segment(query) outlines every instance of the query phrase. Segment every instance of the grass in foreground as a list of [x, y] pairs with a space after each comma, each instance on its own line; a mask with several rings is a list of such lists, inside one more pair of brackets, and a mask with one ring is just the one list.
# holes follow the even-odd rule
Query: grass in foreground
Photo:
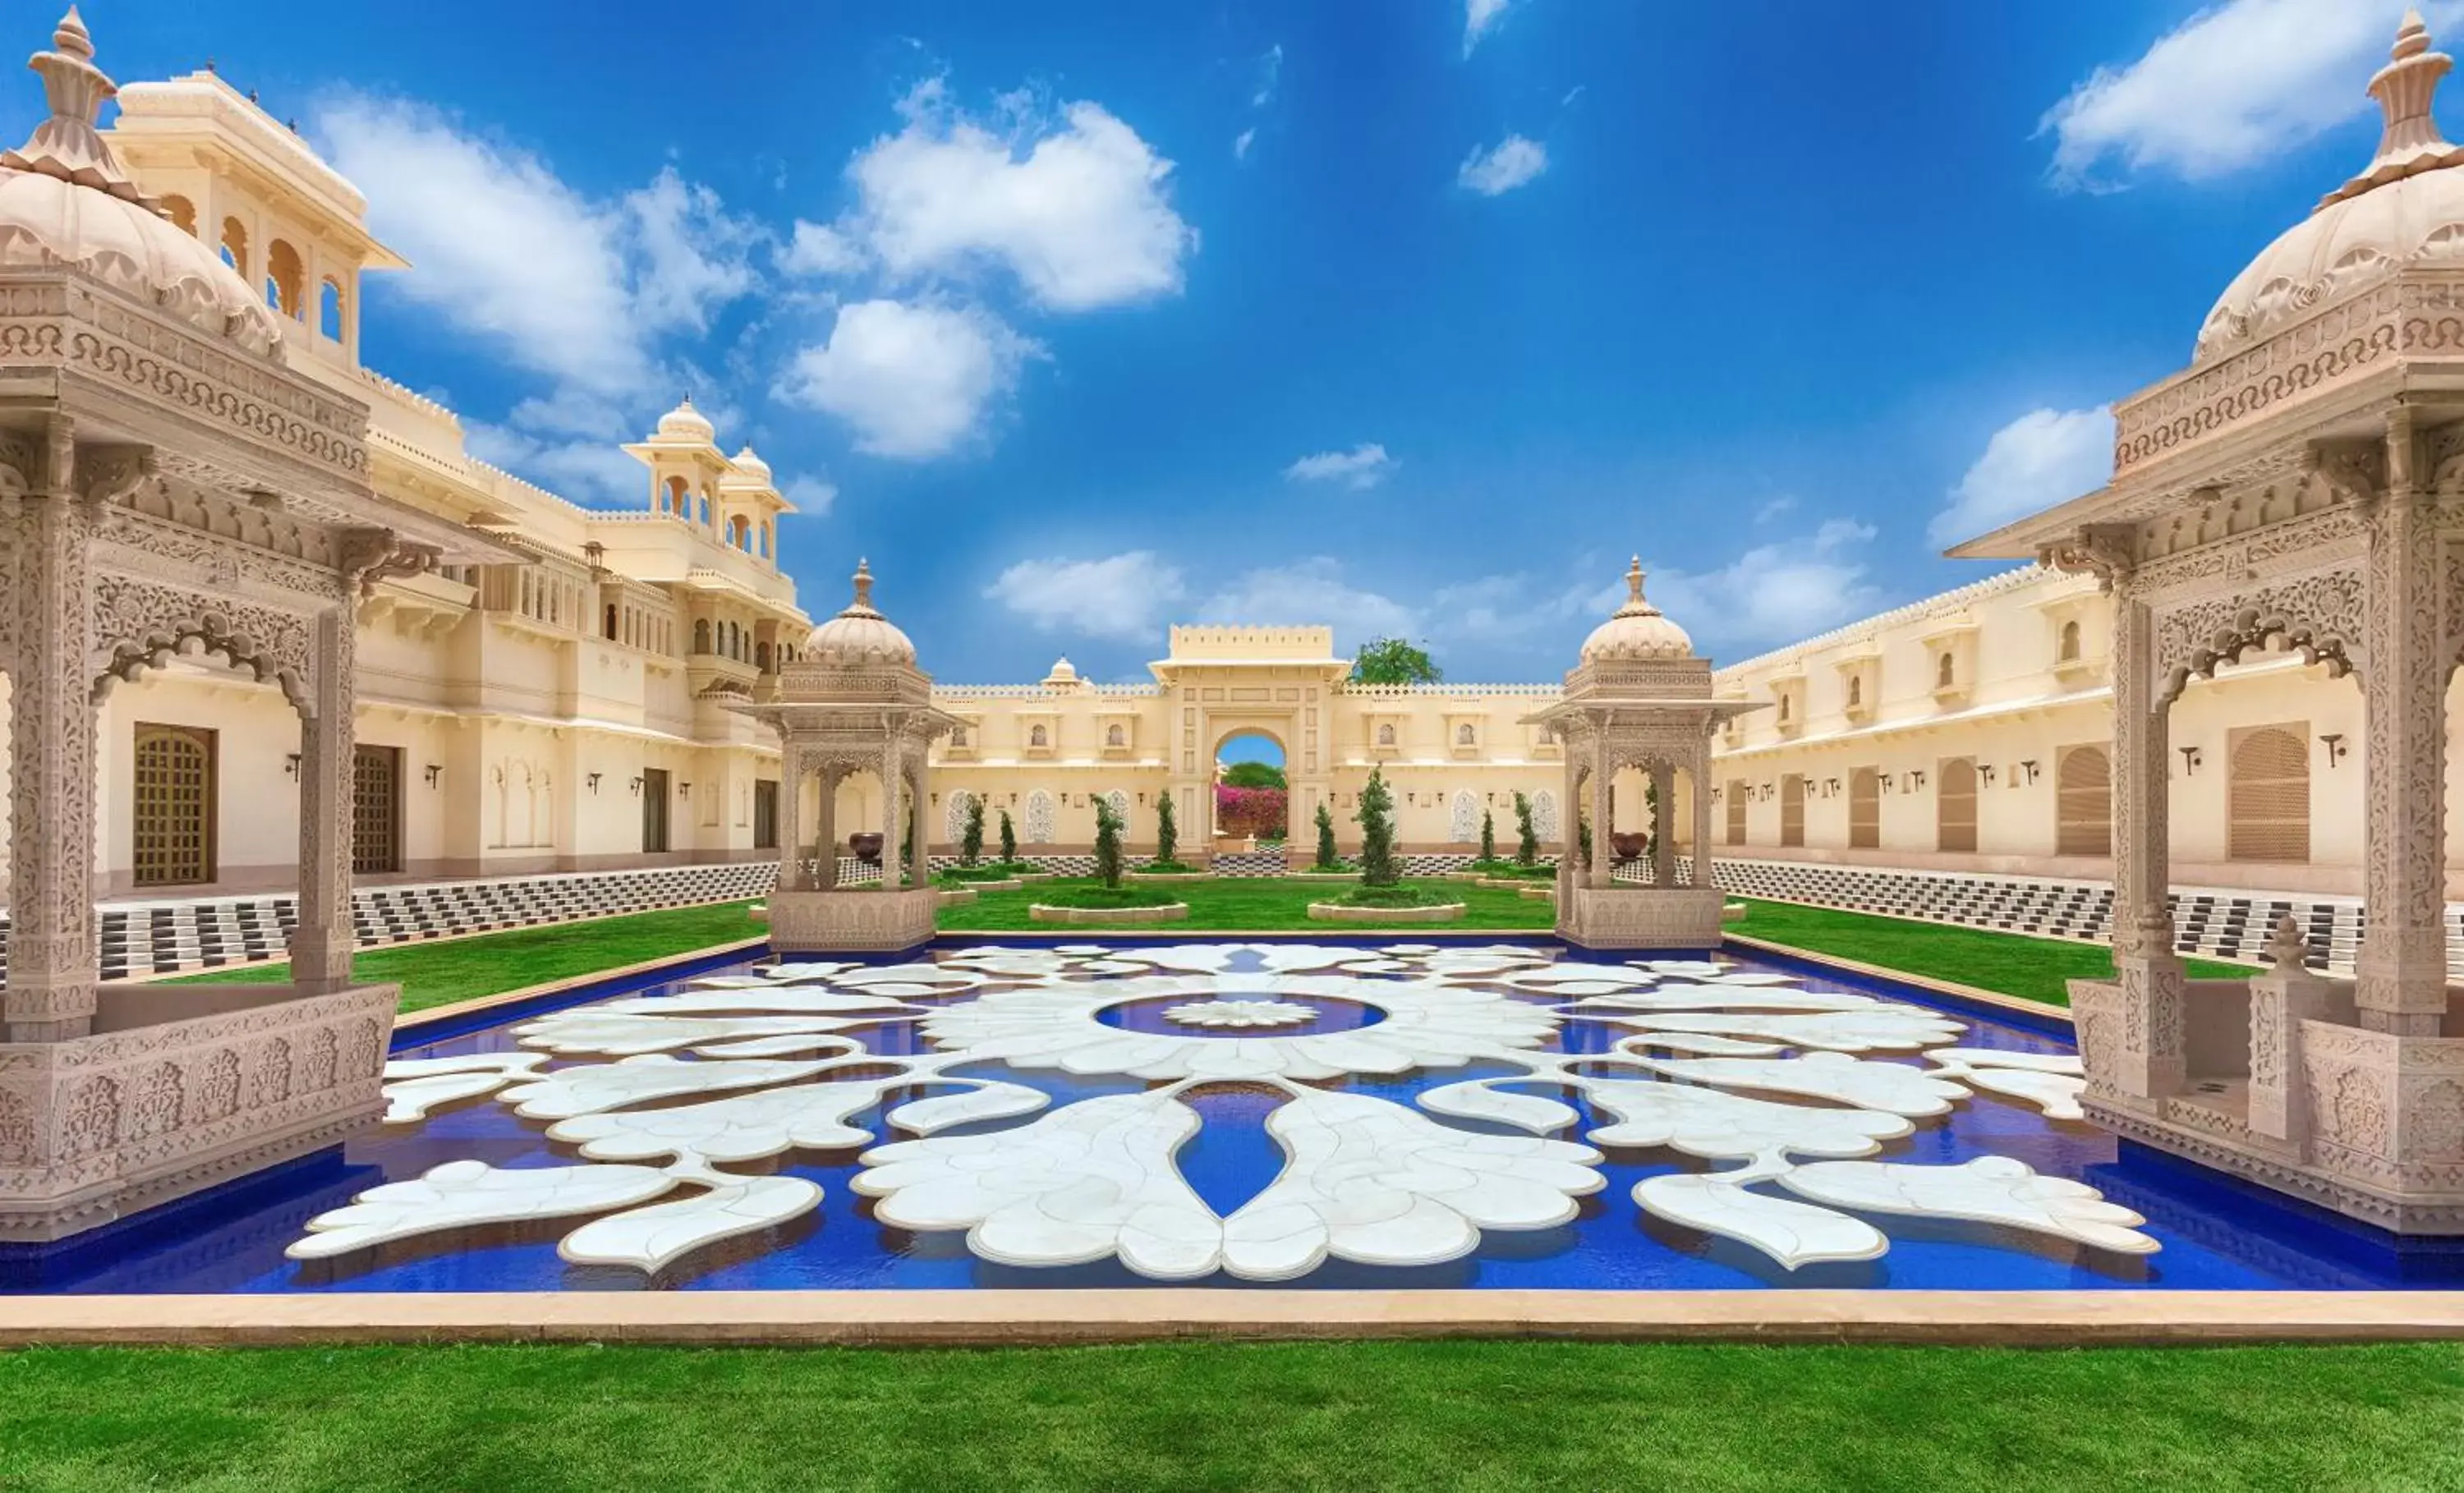
[[2070, 1350], [1440, 1342], [895, 1351], [552, 1347], [305, 1349], [281, 1350], [42, 1350], [0, 1355], [0, 1486], [62, 1493], [140, 1488], [432, 1490], [998, 1488], [1213, 1489], [1278, 1488], [1825, 1490], [2392, 1489], [2464, 1487], [2464, 1345]]
[[[1217, 931], [1305, 932], [1337, 935], [1375, 930], [1375, 924], [1337, 923], [1309, 919], [1308, 904], [1327, 900], [1339, 889], [1328, 883], [1228, 877], [1170, 885], [1163, 900], [1185, 902], [1191, 910], [1188, 918], [1164, 925], [1136, 925], [1139, 932]], [[1055, 932], [1053, 925], [1034, 924], [1027, 910], [1037, 901], [1052, 904], [1072, 889], [1094, 888], [1091, 879], [1061, 879], [1005, 892], [984, 891], [975, 903], [942, 908], [937, 924], [943, 932]], [[1443, 927], [1506, 932], [1545, 932], [1552, 926], [1554, 913], [1551, 903], [1521, 898], [1517, 890], [1444, 882], [1410, 882], [1442, 900], [1467, 903], [1465, 916]], [[1428, 932], [1429, 925], [1397, 923], [1396, 930]], [[1076, 927], [1101, 929], [1101, 923]]]
[[[406, 944], [360, 953], [353, 963], [356, 977], [365, 981], [401, 981], [405, 1013], [593, 973], [758, 936], [764, 930], [746, 915], [750, 902], [738, 901], [505, 932], [440, 942]], [[165, 983], [265, 983], [288, 979], [288, 964], [273, 964], [184, 977]]]
[[[2109, 979], [2114, 973], [2109, 950], [2105, 947], [1785, 903], [1744, 899], [1749, 911], [1743, 922], [1727, 925], [1731, 932], [1815, 953], [1825, 954], [2057, 1005], [2068, 1005], [2067, 978]], [[2247, 977], [2250, 966], [2197, 959], [2188, 961], [2191, 977]]]

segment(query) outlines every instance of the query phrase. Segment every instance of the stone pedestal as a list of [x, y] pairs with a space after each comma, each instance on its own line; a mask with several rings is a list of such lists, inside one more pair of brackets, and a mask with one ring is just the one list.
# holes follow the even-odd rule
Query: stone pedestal
[[1722, 942], [1723, 895], [1715, 889], [1623, 887], [1602, 889], [1575, 886], [1570, 894], [1561, 889], [1556, 933], [1564, 940], [1593, 950], [1709, 950]]
[[310, 995], [291, 986], [103, 985], [90, 1034], [59, 1042], [0, 1044], [0, 1242], [52, 1241], [340, 1141], [383, 1112], [380, 1081], [400, 992], [396, 984], [362, 985]]
[[929, 886], [917, 889], [783, 891], [774, 893], [767, 904], [771, 946], [780, 953], [892, 952], [913, 949], [933, 938], [939, 893]]

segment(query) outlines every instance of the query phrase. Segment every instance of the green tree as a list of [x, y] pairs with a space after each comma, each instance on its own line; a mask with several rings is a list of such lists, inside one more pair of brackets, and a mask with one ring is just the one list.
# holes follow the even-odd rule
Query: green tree
[[1480, 837], [1480, 860], [1485, 863], [1496, 860], [1496, 846], [1493, 813], [1485, 809], [1483, 814]]
[[1322, 802], [1317, 808], [1314, 821], [1316, 832], [1316, 854], [1315, 868], [1322, 870], [1335, 870], [1340, 865], [1335, 843], [1333, 821], [1328, 805]]
[[1094, 800], [1097, 825], [1095, 845], [1096, 872], [1103, 885], [1109, 888], [1118, 888], [1122, 871], [1121, 821], [1106, 798], [1097, 795]]
[[1374, 685], [1431, 684], [1441, 681], [1441, 672], [1425, 649], [1399, 638], [1379, 637], [1363, 644], [1356, 654], [1351, 677], [1352, 682]]
[[1226, 765], [1220, 779], [1226, 786], [1243, 789], [1287, 789], [1288, 785], [1285, 770], [1281, 766], [1260, 761], [1245, 761]]
[[1359, 795], [1356, 820], [1362, 827], [1361, 880], [1364, 887], [1390, 887], [1400, 881], [1400, 867], [1395, 852], [1395, 834], [1391, 792], [1382, 780], [1382, 770], [1374, 769], [1370, 779]]
[[979, 864], [983, 846], [984, 816], [982, 800], [971, 796], [966, 809], [960, 845], [961, 864], [971, 867]]
[[1531, 802], [1526, 795], [1518, 791], [1514, 796], [1514, 808], [1517, 820], [1518, 845], [1515, 859], [1518, 865], [1529, 867], [1537, 864], [1538, 839], [1534, 823]]
[[1177, 831], [1174, 804], [1170, 795], [1168, 791], [1157, 797], [1157, 828], [1155, 860], [1167, 864], [1174, 862], [1177, 845]]
[[1000, 811], [999, 831], [1001, 860], [1004, 865], [1014, 865], [1017, 861], [1017, 840], [1014, 826], [1009, 812], [1005, 808]]

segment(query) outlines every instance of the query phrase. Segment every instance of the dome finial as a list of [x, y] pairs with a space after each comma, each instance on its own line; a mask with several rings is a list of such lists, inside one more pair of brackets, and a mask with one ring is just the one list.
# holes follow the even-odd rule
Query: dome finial
[[854, 607], [871, 610], [870, 596], [873, 580], [869, 568], [869, 560], [860, 558], [858, 566], [853, 578], [854, 595]]
[[1640, 565], [1639, 554], [1632, 557], [1627, 577], [1630, 604], [1639, 605], [1644, 604], [1644, 585], [1645, 573]]
[[2453, 64], [2450, 56], [2432, 49], [2432, 39], [2417, 8], [2405, 13], [2390, 52], [2390, 61], [2371, 77], [2366, 92], [2380, 103], [2384, 120], [2382, 139], [2368, 166], [2320, 201], [2320, 209], [2420, 172], [2457, 164], [2464, 153], [2443, 138], [2434, 120], [2433, 105], [2438, 84]]
[[120, 165], [96, 128], [101, 106], [117, 94], [116, 84], [93, 63], [94, 48], [90, 34], [74, 4], [58, 23], [53, 35], [54, 50], [35, 54], [27, 65], [42, 78], [50, 114], [20, 149], [0, 152], [0, 168], [36, 172], [105, 192], [123, 200], [151, 206]]

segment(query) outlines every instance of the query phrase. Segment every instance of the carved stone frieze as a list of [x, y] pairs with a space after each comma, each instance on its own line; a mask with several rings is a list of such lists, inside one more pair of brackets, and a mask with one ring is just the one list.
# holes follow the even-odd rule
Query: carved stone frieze
[[2365, 664], [2365, 580], [2358, 566], [2340, 565], [2301, 577], [2275, 580], [2156, 611], [2152, 666], [2158, 685], [2157, 709], [2169, 704], [2190, 677], [2210, 675], [2219, 664], [2236, 661], [2246, 652], [2278, 637], [2311, 663], [2323, 663], [2339, 677]]
[[164, 666], [184, 646], [193, 642], [236, 666], [250, 669], [259, 680], [277, 681], [303, 716], [314, 714], [312, 686], [316, 666], [313, 619], [295, 611], [129, 576], [102, 573], [91, 584], [91, 636], [101, 667], [93, 686], [93, 701], [99, 705], [113, 681], [138, 678], [146, 669]]
[[914, 889], [775, 891], [766, 903], [771, 947], [781, 952], [861, 951], [900, 951], [916, 947], [933, 938], [939, 893], [929, 887]]

